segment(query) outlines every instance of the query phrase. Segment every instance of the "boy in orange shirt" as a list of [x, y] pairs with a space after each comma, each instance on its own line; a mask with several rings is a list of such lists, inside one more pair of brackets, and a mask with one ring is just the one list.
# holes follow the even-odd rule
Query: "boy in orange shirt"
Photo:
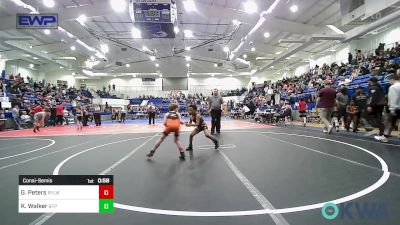
[[156, 143], [153, 149], [147, 155], [148, 159], [149, 158], [153, 157], [154, 153], [169, 134], [169, 133], [173, 132], [175, 135], [175, 142], [179, 150], [180, 154], [179, 159], [181, 160], [185, 160], [185, 153], [183, 148], [180, 142], [179, 143], [180, 125], [184, 123], [182, 122], [180, 114], [177, 112], [179, 107], [177, 104], [174, 103], [169, 105], [169, 112], [165, 114], [164, 119], [164, 124], [165, 128], [163, 134], [159, 140]]

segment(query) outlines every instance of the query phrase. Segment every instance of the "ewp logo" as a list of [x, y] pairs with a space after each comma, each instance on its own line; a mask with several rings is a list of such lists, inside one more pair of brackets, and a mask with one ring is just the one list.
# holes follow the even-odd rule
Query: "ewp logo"
[[40, 28], [47, 29], [57, 29], [58, 27], [58, 14], [17, 14], [17, 28], [20, 29], [32, 29], [32, 28], [36, 29]]
[[351, 202], [341, 203], [339, 206], [333, 203], [329, 202], [324, 205], [321, 210], [322, 215], [325, 219], [332, 220], [337, 218], [342, 219], [365, 219], [374, 220], [385, 219], [389, 219], [389, 212], [385, 203], [379, 202], [368, 203], [366, 202], [362, 203], [356, 202], [355, 203]]

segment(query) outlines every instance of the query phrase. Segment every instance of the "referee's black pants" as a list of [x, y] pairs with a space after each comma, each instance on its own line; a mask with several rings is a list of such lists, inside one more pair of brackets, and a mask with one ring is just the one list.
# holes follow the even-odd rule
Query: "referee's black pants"
[[221, 125], [221, 118], [222, 110], [211, 110], [211, 133], [213, 134], [215, 131], [215, 129], [217, 133], [220, 133]]
[[149, 124], [150, 126], [151, 122], [154, 124], [155, 124], [155, 117], [156, 113], [154, 112], [149, 112], [148, 114]]
[[96, 126], [101, 126], [101, 117], [100, 113], [97, 112], [93, 114], [95, 115], [93, 116], [95, 121]]

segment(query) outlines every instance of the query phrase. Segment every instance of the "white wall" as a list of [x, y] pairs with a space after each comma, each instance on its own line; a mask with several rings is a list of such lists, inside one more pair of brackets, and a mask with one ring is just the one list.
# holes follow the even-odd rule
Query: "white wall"
[[243, 87], [247, 87], [247, 85], [250, 79], [250, 77], [246, 76], [242, 76], [238, 77], [209, 77], [205, 78], [199, 77], [189, 78], [189, 93], [201, 93], [205, 94], [210, 93], [211, 95], [211, 91], [215, 88], [219, 89], [220, 91], [229, 90], [239, 89]]
[[28, 76], [34, 80], [38, 80], [38, 71], [39, 67], [36, 65], [37, 70], [29, 68], [29, 63], [19, 60], [9, 60], [11, 61], [6, 61], [5, 65], [6, 75], [7, 79], [10, 74], [17, 75], [19, 72], [26, 80], [27, 76]]
[[97, 79], [89, 79], [81, 80], [77, 81], [81, 84], [85, 84], [90, 89], [98, 90], [102, 90], [105, 85], [108, 92], [108, 85], [111, 84], [111, 85], [115, 84], [116, 88], [117, 95], [119, 96], [123, 95], [124, 98], [129, 97], [129, 98], [136, 97], [140, 95], [145, 95], [162, 96], [162, 80], [159, 78], [157, 78], [155, 83], [151, 85], [142, 85], [142, 78], [126, 77], [115, 77], [117, 78], [109, 77], [105, 77]]
[[0, 74], [2, 70], [5, 70], [6, 60], [4, 59], [0, 59]]
[[[67, 81], [69, 87], [73, 87], [74, 85], [77, 89], [79, 86], [79, 84], [75, 82], [77, 82], [77, 81], [74, 76], [73, 76], [71, 71], [65, 70], [60, 70], [58, 71], [43, 72], [37, 75], [43, 79], [45, 79], [46, 83], [49, 83], [56, 84], [58, 79], [59, 80]], [[44, 78], [43, 76], [44, 74]]]
[[378, 47], [379, 43], [385, 43], [385, 49], [393, 47], [394, 43], [398, 41], [400, 41], [400, 20], [397, 21], [397, 22], [389, 26], [388, 26], [387, 30], [384, 31], [380, 33], [358, 41], [357, 44], [357, 49], [361, 49], [365, 52], [374, 52], [374, 50]]
[[[96, 90], [101, 90], [105, 85], [108, 91], [108, 84], [116, 84], [116, 90], [118, 97], [122, 94], [124, 98], [128, 97], [130, 98], [137, 97], [140, 95], [150, 95], [163, 97], [170, 93], [169, 91], [162, 91], [162, 78], [157, 78], [154, 84], [150, 85], [142, 85], [142, 78], [124, 77], [118, 77], [114, 78], [108, 78], [94, 79], [80, 80], [77, 82], [86, 84], [88, 88], [92, 88]], [[225, 77], [221, 78], [215, 77], [209, 77], [205, 78], [199, 77], [190, 77], [188, 81], [189, 85], [189, 91], [183, 91], [183, 93], [201, 93], [205, 94], [210, 93], [215, 87], [222, 91], [225, 90], [231, 90], [239, 88], [246, 87], [250, 78], [251, 77]]]

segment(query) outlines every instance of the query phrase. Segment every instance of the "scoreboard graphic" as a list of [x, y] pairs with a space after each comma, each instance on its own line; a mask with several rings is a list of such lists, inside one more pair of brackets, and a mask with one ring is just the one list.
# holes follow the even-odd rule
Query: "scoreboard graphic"
[[174, 0], [131, 0], [129, 10], [131, 18], [135, 25], [141, 30], [142, 34], [142, 38], [175, 38], [174, 28], [177, 18], [177, 14], [176, 5]]
[[18, 197], [19, 195], [18, 203], [19, 213], [114, 213], [114, 198], [113, 175], [20, 175], [19, 180]]

